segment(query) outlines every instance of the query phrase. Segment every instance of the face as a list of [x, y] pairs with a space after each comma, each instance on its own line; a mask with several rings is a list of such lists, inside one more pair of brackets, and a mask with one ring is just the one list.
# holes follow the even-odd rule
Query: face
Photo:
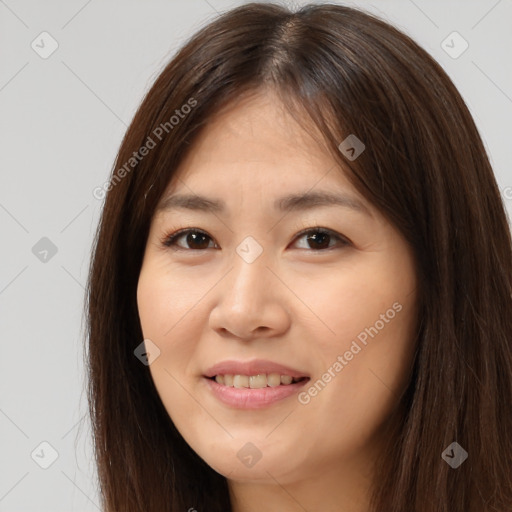
[[[154, 356], [149, 368], [161, 401], [184, 439], [213, 469], [234, 481], [278, 481], [283, 485], [367, 456], [410, 376], [416, 320], [416, 276], [412, 252], [400, 234], [358, 193], [345, 176], [339, 162], [288, 116], [274, 96], [268, 93], [241, 101], [222, 112], [208, 125], [169, 183], [152, 220], [137, 290], [138, 309], [147, 350]], [[178, 195], [193, 195], [193, 200], [177, 199]], [[198, 195], [212, 202], [198, 201]]]

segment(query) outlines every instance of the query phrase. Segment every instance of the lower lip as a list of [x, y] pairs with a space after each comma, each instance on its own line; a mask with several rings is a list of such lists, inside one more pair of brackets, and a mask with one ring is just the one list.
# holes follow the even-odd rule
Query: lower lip
[[310, 380], [308, 379], [287, 385], [282, 385], [255, 389], [249, 388], [236, 388], [219, 384], [214, 379], [205, 378], [207, 384], [215, 396], [222, 402], [227, 405], [240, 409], [258, 409], [266, 407], [295, 394]]

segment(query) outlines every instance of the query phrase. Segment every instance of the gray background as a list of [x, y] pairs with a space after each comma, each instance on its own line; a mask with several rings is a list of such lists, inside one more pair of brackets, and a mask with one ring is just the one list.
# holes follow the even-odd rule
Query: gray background
[[[218, 13], [241, 3], [222, 0], [158, 1], [74, 0], [70, 1], [0, 0], [0, 217], [3, 249], [0, 270], [0, 327], [2, 334], [0, 424], [0, 511], [99, 511], [84, 384], [82, 307], [92, 239], [102, 205], [91, 192], [107, 180], [122, 137], [142, 97], [166, 62], [185, 39]], [[512, 155], [509, 124], [512, 112], [512, 38], [510, 27], [512, 8], [511, 0], [437, 1], [415, 0], [376, 0], [343, 3], [373, 11], [411, 35], [444, 67], [467, 102], [487, 148], [510, 216], [512, 212]], [[447, 54], [440, 44], [455, 30], [469, 43], [469, 48], [456, 59]], [[51, 39], [39, 35], [46, 30], [58, 44], [57, 50], [45, 60], [31, 46], [33, 41], [40, 52], [51, 50]], [[448, 39], [452, 53], [461, 48], [460, 41]]]

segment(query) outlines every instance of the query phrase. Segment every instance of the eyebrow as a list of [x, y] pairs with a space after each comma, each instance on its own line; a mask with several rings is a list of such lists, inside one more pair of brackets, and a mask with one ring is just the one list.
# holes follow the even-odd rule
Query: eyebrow
[[[282, 212], [300, 211], [327, 206], [339, 206], [372, 216], [368, 208], [360, 201], [356, 198], [342, 193], [334, 193], [326, 191], [315, 191], [288, 195], [277, 199], [274, 203], [274, 208]], [[218, 213], [223, 213], [226, 209], [226, 205], [224, 201], [194, 194], [175, 194], [165, 198], [157, 208], [158, 212], [169, 211], [177, 209], [185, 209], [199, 211]]]

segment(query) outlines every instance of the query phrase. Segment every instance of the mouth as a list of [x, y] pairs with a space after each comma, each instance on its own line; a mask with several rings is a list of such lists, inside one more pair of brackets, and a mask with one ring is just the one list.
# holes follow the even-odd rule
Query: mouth
[[260, 409], [281, 402], [298, 393], [303, 386], [310, 380], [310, 376], [303, 372], [283, 365], [266, 360], [254, 360], [243, 362], [231, 360], [219, 363], [207, 370], [203, 375], [204, 381], [207, 385], [208, 392], [223, 404], [236, 409]]
[[210, 377], [205, 377], [214, 382], [220, 385], [240, 389], [244, 388], [255, 389], [260, 389], [268, 387], [272, 388], [282, 386], [288, 386], [292, 384], [309, 381], [309, 377], [304, 376], [294, 377], [290, 375], [273, 372], [268, 374], [262, 373], [253, 375], [233, 374], [220, 374]]

